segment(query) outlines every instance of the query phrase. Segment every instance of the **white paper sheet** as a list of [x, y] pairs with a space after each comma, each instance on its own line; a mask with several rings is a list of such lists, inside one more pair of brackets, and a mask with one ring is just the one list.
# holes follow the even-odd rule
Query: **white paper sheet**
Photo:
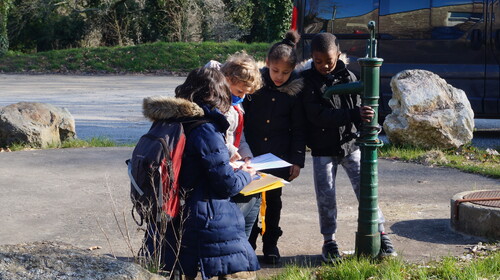
[[[251, 159], [250, 166], [254, 168], [258, 171], [262, 170], [278, 168], [285, 167], [293, 165], [292, 164], [285, 161], [276, 156], [271, 153], [267, 153], [256, 157]], [[237, 161], [236, 163], [238, 167], [239, 166], [243, 165], [245, 163], [242, 161]]]

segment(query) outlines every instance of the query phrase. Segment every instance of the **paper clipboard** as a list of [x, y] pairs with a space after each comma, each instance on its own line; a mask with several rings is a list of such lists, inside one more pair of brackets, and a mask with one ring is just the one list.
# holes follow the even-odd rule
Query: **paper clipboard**
[[241, 193], [246, 196], [270, 190], [279, 188], [285, 186], [283, 179], [269, 174], [263, 173], [259, 173], [260, 177], [259, 179], [253, 181], [243, 188], [240, 192]]

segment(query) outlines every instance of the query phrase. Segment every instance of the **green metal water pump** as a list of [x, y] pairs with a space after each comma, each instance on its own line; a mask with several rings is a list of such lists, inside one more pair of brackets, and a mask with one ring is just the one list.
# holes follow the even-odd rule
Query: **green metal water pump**
[[356, 143], [361, 148], [361, 178], [360, 195], [358, 213], [358, 229], [356, 235], [356, 252], [357, 256], [377, 257], [380, 250], [380, 234], [378, 230], [378, 171], [377, 148], [384, 144], [378, 139], [378, 135], [381, 129], [378, 123], [379, 92], [380, 74], [380, 68], [384, 60], [376, 57], [375, 21], [370, 21], [367, 26], [370, 31], [370, 37], [367, 44], [367, 54], [365, 58], [358, 59], [361, 69], [361, 77], [360, 81], [347, 84], [334, 85], [326, 89], [323, 98], [330, 99], [333, 94], [357, 94], [361, 92], [362, 105], [371, 107], [374, 112], [374, 116], [369, 123], [365, 121], [362, 125], [359, 138], [357, 138]]

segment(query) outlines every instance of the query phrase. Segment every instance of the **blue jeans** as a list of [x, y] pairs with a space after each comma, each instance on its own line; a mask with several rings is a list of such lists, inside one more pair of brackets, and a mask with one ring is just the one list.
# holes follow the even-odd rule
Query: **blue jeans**
[[[313, 157], [313, 167], [315, 190], [320, 222], [320, 230], [323, 235], [330, 235], [336, 233], [337, 229], [337, 215], [336, 186], [335, 182], [338, 165], [342, 165], [350, 180], [354, 192], [359, 202], [360, 190], [360, 162], [361, 154], [358, 149], [352, 153], [344, 157], [320, 156]], [[383, 233], [384, 229], [383, 224], [386, 220], [378, 207], [378, 215], [379, 231]]]
[[258, 217], [261, 203], [261, 196], [259, 195], [254, 195], [246, 202], [238, 202], [236, 203], [237, 205], [240, 209], [244, 217], [245, 221], [245, 231], [247, 238], [249, 237], [253, 226]]

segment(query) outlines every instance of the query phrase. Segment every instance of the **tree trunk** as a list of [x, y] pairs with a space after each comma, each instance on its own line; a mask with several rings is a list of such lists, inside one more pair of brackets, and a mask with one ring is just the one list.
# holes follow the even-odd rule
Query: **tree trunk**
[[9, 8], [11, 3], [9, 2], [12, 0], [0, 0], [0, 56], [4, 55], [8, 50], [9, 46], [9, 43], [7, 29], [8, 14]]

